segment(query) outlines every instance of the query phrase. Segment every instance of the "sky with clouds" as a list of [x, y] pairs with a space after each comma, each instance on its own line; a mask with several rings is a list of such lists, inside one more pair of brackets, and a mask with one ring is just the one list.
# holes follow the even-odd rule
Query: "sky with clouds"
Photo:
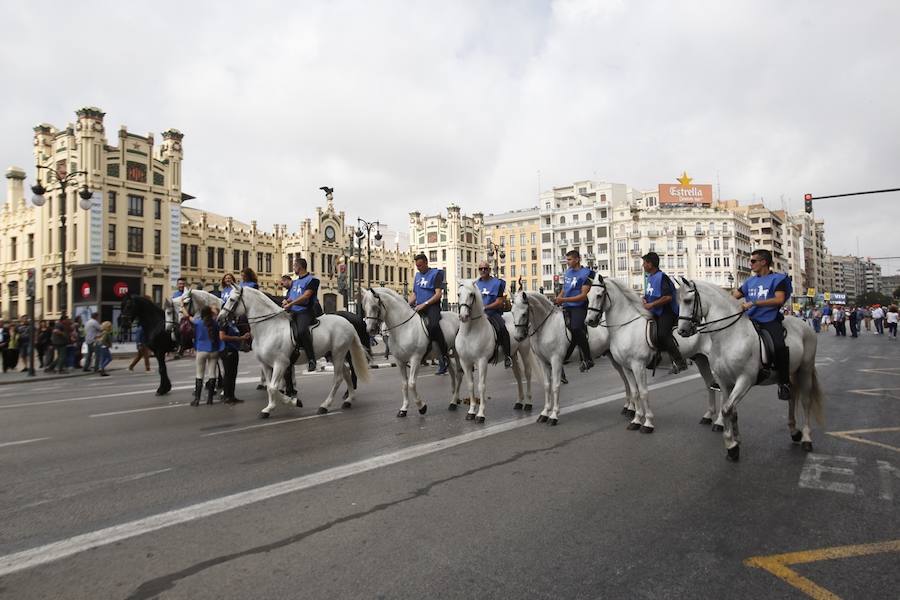
[[[172, 126], [185, 132], [184, 191], [196, 196], [193, 206], [269, 225], [286, 222], [292, 230], [323, 201], [319, 186], [334, 186], [336, 204], [350, 215], [381, 220], [404, 232], [409, 210], [436, 213], [454, 201], [466, 211], [495, 212], [536, 205], [537, 190], [590, 177], [650, 190], [687, 170], [696, 182], [720, 183], [721, 197], [801, 210], [803, 193], [826, 194], [900, 187], [900, 45], [895, 24], [900, 23], [900, 1], [647, 1], [583, 0], [491, 2], [372, 1], [282, 2], [54, 2], [6, 4], [0, 54], [5, 110], [0, 113], [0, 163], [25, 167], [32, 180], [31, 127], [41, 121], [63, 127], [81, 106], [96, 105], [105, 110], [108, 133], [124, 124], [135, 133], [160, 132]], [[855, 253], [872, 256], [899, 255], [900, 193], [821, 201], [815, 213], [826, 220], [827, 243], [834, 254]]]

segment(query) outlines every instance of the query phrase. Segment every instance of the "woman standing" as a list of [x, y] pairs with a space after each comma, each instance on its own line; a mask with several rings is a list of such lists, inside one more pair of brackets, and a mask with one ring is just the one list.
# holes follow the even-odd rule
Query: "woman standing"
[[[215, 317], [211, 308], [207, 306], [201, 309], [199, 316], [192, 319], [195, 332], [195, 340], [196, 368], [194, 398], [191, 403], [192, 406], [198, 406], [202, 392], [204, 376], [207, 380], [207, 404], [212, 404], [215, 392], [215, 374], [218, 355], [224, 344], [220, 339], [218, 326]], [[183, 310], [187, 315], [187, 310], [184, 306]]]
[[112, 359], [111, 352], [111, 348], [113, 343], [112, 324], [110, 321], [104, 321], [101, 325], [101, 332], [98, 340], [97, 340], [100, 358], [99, 361], [99, 375], [104, 377], [109, 375], [104, 369], [110, 364]]
[[224, 306], [224, 302], [225, 303], [232, 292], [237, 286], [234, 276], [230, 273], [226, 273], [222, 278], [221, 283], [221, 290], [220, 297]]
[[44, 368], [45, 362], [45, 357], [47, 352], [50, 347], [50, 341], [51, 331], [46, 320], [41, 320], [36, 334], [37, 338], [36, 345], [36, 349], [40, 368]]
[[149, 350], [144, 343], [144, 335], [142, 326], [139, 323], [135, 326], [133, 338], [136, 344], [137, 352], [136, 356], [135, 356], [127, 369], [132, 372], [136, 364], [143, 358], [145, 363], [145, 371], [149, 372], [151, 371], [149, 358], [150, 354]]
[[257, 277], [253, 269], [246, 267], [240, 272], [241, 278], [241, 287], [251, 287], [255, 289], [259, 289]]

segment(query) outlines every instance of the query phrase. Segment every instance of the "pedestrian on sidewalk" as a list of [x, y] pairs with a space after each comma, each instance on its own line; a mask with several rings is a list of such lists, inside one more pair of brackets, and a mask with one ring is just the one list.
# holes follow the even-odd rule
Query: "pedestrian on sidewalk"
[[99, 338], [99, 350], [100, 354], [99, 371], [100, 376], [109, 376], [105, 369], [112, 361], [111, 350], [113, 342], [112, 323], [109, 321], [104, 321], [101, 325], [101, 330]]
[[835, 336], [841, 336], [846, 337], [846, 313], [842, 307], [837, 307], [833, 309], [833, 320], [835, 332]]
[[53, 359], [45, 369], [45, 372], [51, 373], [55, 371], [59, 373], [66, 373], [66, 363], [67, 349], [70, 339], [70, 328], [67, 317], [64, 313], [54, 324], [51, 335], [51, 343], [53, 350]]
[[814, 330], [817, 334], [821, 332], [822, 311], [818, 307], [813, 309], [812, 314], [812, 323]]
[[880, 305], [876, 305], [872, 312], [872, 318], [874, 322], [875, 328], [875, 335], [884, 335], [884, 320], [885, 314], [884, 310]]
[[851, 305], [848, 309], [847, 321], [848, 321], [852, 338], [858, 338], [859, 331], [861, 318], [860, 319], [861, 315], [857, 308]]
[[13, 352], [9, 347], [16, 329], [12, 326], [5, 326], [0, 321], [0, 357], [2, 357], [2, 367], [3, 373], [15, 368], [15, 364], [11, 364], [11, 353]]
[[39, 364], [39, 368], [44, 368], [47, 363], [46, 358], [48, 351], [52, 348], [50, 340], [51, 340], [51, 330], [46, 320], [40, 320], [36, 334], [37, 340], [35, 346]]
[[22, 363], [21, 373], [28, 371], [28, 359], [31, 353], [31, 323], [27, 316], [21, 318], [20, 323], [17, 329], [18, 333], [18, 354], [17, 361]]
[[84, 335], [82, 317], [78, 315], [73, 322], [71, 341], [69, 348], [71, 355], [69, 367], [71, 368], [82, 369], [81, 362], [83, 357], [82, 348], [84, 341]]
[[[87, 353], [84, 360], [83, 369], [87, 373], [92, 367], [94, 372], [99, 371], [99, 354], [97, 351], [97, 338], [100, 333], [99, 313], [93, 312], [84, 327], [85, 342], [87, 345]], [[91, 366], [93, 360], [93, 367]]]
[[822, 320], [821, 322], [823, 330], [827, 332], [829, 326], [832, 322], [833, 310], [830, 304], [826, 303], [822, 309]]
[[141, 324], [136, 324], [134, 331], [134, 340], [136, 344], [137, 353], [127, 369], [132, 372], [136, 364], [143, 358], [145, 365], [145, 372], [151, 372], [150, 361], [150, 351], [144, 343], [144, 333]]
[[898, 308], [896, 305], [890, 305], [886, 314], [886, 320], [890, 337], [889, 339], [896, 341], [898, 325]]
[[872, 313], [869, 307], [859, 307], [860, 315], [864, 321], [865, 329], [867, 332], [871, 331], [871, 327], [873, 318]]

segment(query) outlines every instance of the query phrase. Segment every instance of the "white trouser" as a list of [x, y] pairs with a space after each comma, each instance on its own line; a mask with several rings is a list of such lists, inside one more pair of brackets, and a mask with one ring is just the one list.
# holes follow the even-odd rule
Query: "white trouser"
[[[218, 359], [218, 352], [206, 352], [196, 351], [196, 379], [213, 379], [215, 375], [216, 364]], [[205, 373], [207, 377], [203, 377]]]

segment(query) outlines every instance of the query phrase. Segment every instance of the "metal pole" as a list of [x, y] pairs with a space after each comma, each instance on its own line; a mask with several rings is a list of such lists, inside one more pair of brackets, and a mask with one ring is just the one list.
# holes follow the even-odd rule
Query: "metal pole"
[[34, 312], [35, 293], [32, 293], [28, 299], [28, 305], [27, 312], [29, 320], [30, 334], [30, 343], [28, 365], [28, 377], [35, 377], [34, 360], [36, 333], [34, 323]]
[[64, 179], [60, 181], [61, 189], [60, 216], [60, 232], [61, 240], [60, 244], [61, 256], [61, 279], [59, 293], [59, 311], [61, 317], [67, 313], [67, 289], [66, 270], [67, 230], [66, 207], [67, 200], [66, 189], [66, 183]]
[[371, 271], [371, 240], [370, 229], [367, 225], [367, 231], [366, 229], [367, 237], [367, 281], [368, 287], [371, 287], [371, 278], [372, 274]]

